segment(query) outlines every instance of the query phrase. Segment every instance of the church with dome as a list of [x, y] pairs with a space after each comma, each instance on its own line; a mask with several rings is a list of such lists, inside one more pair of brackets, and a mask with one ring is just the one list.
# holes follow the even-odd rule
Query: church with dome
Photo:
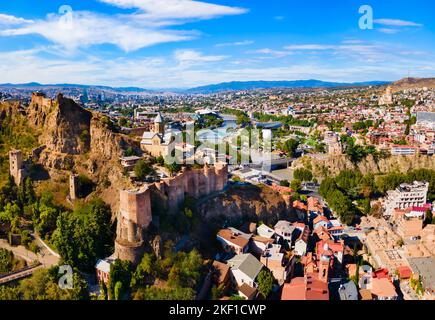
[[158, 157], [160, 156], [164, 157], [171, 153], [174, 147], [174, 135], [170, 132], [165, 132], [165, 124], [164, 120], [162, 116], [159, 112], [154, 120], [154, 124], [151, 131], [145, 132], [143, 134], [141, 142], [141, 146], [142, 150], [154, 157]]

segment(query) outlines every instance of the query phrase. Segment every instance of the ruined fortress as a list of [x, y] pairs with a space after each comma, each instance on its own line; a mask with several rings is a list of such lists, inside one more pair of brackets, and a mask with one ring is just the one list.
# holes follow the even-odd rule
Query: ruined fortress
[[19, 150], [12, 150], [9, 152], [9, 156], [10, 174], [16, 183], [14, 184], [20, 185], [23, 181], [26, 175], [26, 170], [24, 166], [22, 152]]
[[146, 231], [152, 221], [152, 196], [156, 197], [161, 200], [170, 214], [177, 214], [177, 212], [187, 196], [198, 198], [210, 195], [210, 194], [224, 190], [228, 181], [228, 166], [224, 163], [218, 163], [213, 167], [206, 165], [200, 169], [190, 169], [184, 168], [177, 176], [163, 179], [159, 182], [147, 185], [139, 190], [120, 190], [120, 204], [117, 216], [117, 237], [115, 241], [115, 251], [114, 256], [122, 260], [129, 260], [136, 264], [140, 261], [145, 249], [144, 242]]

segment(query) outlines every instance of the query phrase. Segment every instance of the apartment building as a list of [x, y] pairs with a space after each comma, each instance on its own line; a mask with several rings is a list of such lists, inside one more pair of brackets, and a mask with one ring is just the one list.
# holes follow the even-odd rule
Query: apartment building
[[384, 216], [391, 216], [395, 209], [406, 209], [410, 207], [420, 207], [425, 205], [427, 200], [427, 195], [429, 184], [429, 182], [415, 181], [411, 184], [405, 183], [402, 184], [394, 190], [388, 191], [384, 207]]

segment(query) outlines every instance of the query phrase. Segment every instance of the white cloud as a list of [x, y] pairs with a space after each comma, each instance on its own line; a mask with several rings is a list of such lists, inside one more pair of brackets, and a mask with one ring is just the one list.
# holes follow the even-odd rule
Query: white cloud
[[327, 50], [332, 49], [336, 46], [329, 45], [317, 44], [302, 44], [298, 45], [289, 45], [284, 47], [285, 49], [290, 50]]
[[33, 21], [6, 15], [0, 13], [0, 24], [14, 25], [8, 29], [0, 28], [0, 36], [14, 36], [34, 34], [39, 34], [53, 43], [61, 45], [70, 50], [76, 50], [77, 48], [103, 44], [112, 44], [127, 52], [156, 44], [188, 40], [198, 37], [199, 31], [189, 31], [171, 30], [166, 27], [187, 23], [192, 19], [208, 19], [220, 16], [240, 14], [247, 11], [244, 9], [188, 0], [99, 0], [122, 8], [138, 8], [138, 13], [106, 15], [85, 11], [73, 11], [71, 15], [72, 19], [68, 20], [67, 15], [50, 14], [44, 19]]
[[31, 24], [17, 28], [0, 31], [0, 35], [7, 36], [13, 36], [33, 34], [38, 34], [55, 43], [63, 46], [66, 48], [73, 50], [79, 47], [102, 44], [112, 44], [126, 51], [131, 51], [160, 43], [186, 40], [194, 38], [194, 33], [149, 28], [145, 28], [137, 25], [130, 21], [84, 11], [74, 11], [72, 17], [71, 24], [66, 24], [62, 16], [53, 14], [48, 15], [46, 20], [38, 20]]
[[214, 46], [216, 47], [235, 46], [246, 46], [254, 43], [254, 41], [248, 40], [242, 40], [244, 41], [229, 42], [223, 43], [219, 43]]
[[242, 8], [219, 5], [204, 2], [188, 0], [98, 0], [101, 2], [127, 9], [136, 8], [142, 10], [147, 18], [152, 19], [209, 19], [215, 17], [229, 15], [237, 15], [247, 12], [247, 10]]
[[375, 30], [379, 30], [377, 31], [387, 34], [395, 34], [399, 32], [400, 31], [396, 29], [386, 28], [378, 28]]
[[289, 51], [276, 50], [268, 48], [264, 48], [262, 49], [254, 50], [246, 52], [249, 54], [258, 54], [269, 55], [273, 57], [282, 57], [287, 56], [293, 54], [291, 53], [293, 52]]
[[34, 22], [32, 20], [28, 20], [23, 18], [17, 17], [11, 15], [3, 14], [0, 13], [0, 25], [16, 25], [30, 23]]
[[181, 87], [187, 87], [228, 81], [309, 79], [314, 78], [330, 81], [355, 81], [400, 79], [410, 68], [415, 76], [431, 76], [435, 67], [432, 55], [425, 55], [416, 57], [395, 55], [382, 64], [368, 62], [362, 63], [348, 58], [344, 63], [336, 64], [327, 59], [308, 62], [306, 59], [284, 63], [276, 63], [270, 59], [267, 64], [254, 61], [238, 64], [218, 63], [227, 57], [206, 55], [194, 50], [177, 50], [174, 55], [165, 57], [157, 56], [138, 58], [121, 57], [113, 60], [93, 56], [83, 53], [86, 59], [82, 57], [46, 56], [54, 49], [47, 47], [32, 50], [9, 52], [0, 52], [0, 82], [22, 83], [35, 81], [43, 83], [71, 83], [118, 86], [136, 86], [148, 88]]
[[174, 57], [180, 67], [184, 67], [184, 68], [203, 63], [210, 62], [216, 62], [221, 61], [227, 58], [227, 56], [219, 55], [204, 55], [199, 51], [187, 49], [188, 50], [175, 50]]
[[416, 22], [402, 20], [396, 19], [375, 19], [374, 21], [375, 23], [387, 26], [407, 27], [422, 27], [423, 25], [419, 23], [414, 23]]

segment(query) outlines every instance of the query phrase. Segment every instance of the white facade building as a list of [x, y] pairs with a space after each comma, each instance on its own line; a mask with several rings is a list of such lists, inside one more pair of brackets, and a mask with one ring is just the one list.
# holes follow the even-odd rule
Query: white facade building
[[427, 201], [427, 196], [429, 184], [428, 182], [423, 182], [415, 181], [411, 184], [405, 183], [402, 184], [394, 190], [387, 192], [387, 196], [384, 207], [385, 208], [384, 215], [387, 216], [391, 216], [395, 208], [396, 209], [405, 209], [411, 207], [417, 207], [425, 205]]

